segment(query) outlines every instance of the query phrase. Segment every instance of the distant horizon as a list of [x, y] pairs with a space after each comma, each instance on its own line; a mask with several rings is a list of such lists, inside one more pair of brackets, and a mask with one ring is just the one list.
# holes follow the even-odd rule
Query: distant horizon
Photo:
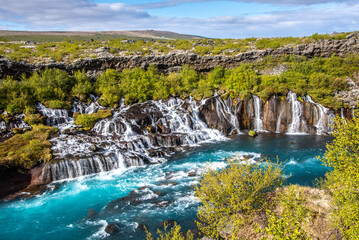
[[289, 36], [296, 37], [309, 36], [315, 33], [324, 34], [330, 34], [334, 32], [350, 32], [358, 30], [359, 16], [359, 3], [353, 0], [289, 0], [266, 1], [262, 0], [60, 0], [36, 0], [21, 2], [11, 0], [0, 0], [0, 29], [7, 31], [128, 31], [148, 30], [167, 31], [178, 33], [202, 36], [210, 38], [238, 38], [261, 37], [285, 37]]
[[[208, 36], [203, 36], [190, 33], [185, 33], [177, 32], [162, 30], [151, 29], [135, 30], [108, 30], [104, 31], [88, 30], [37, 30], [6, 30], [0, 29], [0, 38], [3, 36], [14, 36], [19, 35], [19, 36], [23, 35], [20, 33], [49, 33], [48, 35], [51, 35], [51, 33], [64, 33], [64, 34], [69, 33], [73, 36], [76, 36], [76, 33], [87, 33], [91, 34], [92, 33], [100, 33], [105, 35], [106, 33], [110, 34], [111, 32], [114, 33], [138, 32], [145, 32], [149, 31], [160, 32], [166, 32], [173, 33], [181, 35], [187, 35], [195, 37], [210, 39], [238, 39], [253, 38], [251, 37], [233, 38], [229, 37], [225, 38], [221, 38]], [[314, 33], [309, 35], [297, 36], [296, 37], [307, 37], [311, 36], [315, 34], [327, 34], [331, 35], [336, 33], [340, 34], [341, 33], [349, 33], [347, 32], [326, 32], [320, 33], [316, 32]], [[260, 37], [253, 37], [256, 38], [277, 38], [293, 37], [295, 36], [272, 36], [264, 37], [258, 36]], [[16, 34], [12, 35], [11, 34], [1, 35], [2, 32], [9, 32], [18, 33], [20, 34]], [[359, 30], [356, 30], [352, 31], [349, 32], [355, 32], [359, 31]], [[43, 35], [47, 35], [48, 34], [41, 34]], [[30, 35], [32, 34], [27, 34]], [[61, 36], [60, 34], [58, 35]]]

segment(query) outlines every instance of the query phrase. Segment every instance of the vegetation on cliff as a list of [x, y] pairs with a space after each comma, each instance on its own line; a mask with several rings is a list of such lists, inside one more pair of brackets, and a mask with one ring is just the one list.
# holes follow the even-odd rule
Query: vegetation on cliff
[[[178, 72], [173, 72], [168, 75], [160, 74], [155, 66], [149, 66], [146, 70], [141, 68], [126, 69], [121, 72], [112, 69], [108, 69], [97, 78], [95, 83], [82, 71], [75, 72], [73, 77], [60, 69], [48, 69], [35, 73], [29, 77], [23, 76], [20, 81], [8, 77], [0, 81], [0, 108], [12, 114], [28, 111], [33, 113], [35, 103], [40, 102], [51, 108], [68, 108], [75, 97], [83, 101], [90, 101], [90, 94], [101, 96], [100, 103], [105, 106], [112, 107], [118, 106], [119, 101], [123, 96], [126, 104], [150, 100], [166, 99], [173, 96], [186, 97], [190, 95], [198, 99], [210, 97], [215, 90], [226, 96], [247, 98], [253, 93], [265, 100], [275, 94], [283, 96], [290, 90], [301, 96], [308, 94], [316, 101], [328, 107], [339, 108], [343, 106], [342, 102], [334, 97], [334, 93], [346, 89], [347, 77], [351, 77], [359, 71], [359, 55], [348, 55], [344, 57], [318, 58], [308, 59], [303, 57], [285, 56], [279, 58], [269, 57], [255, 63], [243, 64], [233, 69], [224, 69], [219, 66], [215, 68], [207, 74], [199, 73], [191, 67], [186, 65]], [[270, 72], [279, 67], [286, 69], [275, 75]]]
[[102, 109], [95, 113], [89, 114], [75, 114], [74, 117], [74, 123], [77, 125], [81, 125], [85, 131], [89, 130], [94, 126], [96, 122], [102, 119], [112, 116], [112, 110], [108, 109]]
[[27, 170], [32, 168], [38, 164], [42, 162], [47, 162], [52, 159], [51, 148], [51, 143], [48, 139], [50, 135], [56, 133], [58, 129], [42, 125], [34, 125], [32, 131], [29, 131], [23, 134], [17, 134], [11, 138], [5, 141], [0, 144], [0, 165], [4, 165], [11, 168], [16, 168], [20, 170]]
[[[16, 61], [25, 60], [32, 62], [53, 60], [51, 61], [65, 61], [70, 62], [80, 58], [96, 57], [104, 53], [108, 56], [130, 55], [137, 54], [135, 55], [163, 54], [176, 50], [182, 50], [191, 51], [200, 55], [233, 55], [251, 50], [260, 49], [276, 49], [284, 46], [311, 43], [315, 41], [324, 39], [339, 40], [344, 39], [350, 33], [330, 34], [316, 34], [306, 37], [263, 38], [231, 39], [191, 39], [169, 40], [127, 40], [120, 38], [106, 39], [106, 41], [97, 40], [93, 41], [87, 40], [67, 39], [66, 41], [52, 42], [46, 41], [46, 37], [42, 35], [39, 39], [33, 38], [33, 41], [40, 41], [43, 43], [35, 44], [33, 43], [27, 44], [23, 42], [7, 42], [6, 36], [2, 37], [3, 42], [0, 42], [0, 54], [8, 58]], [[8, 40], [13, 40], [13, 38], [8, 37]], [[24, 39], [30, 39], [23, 35]], [[47, 38], [51, 41], [52, 38]]]

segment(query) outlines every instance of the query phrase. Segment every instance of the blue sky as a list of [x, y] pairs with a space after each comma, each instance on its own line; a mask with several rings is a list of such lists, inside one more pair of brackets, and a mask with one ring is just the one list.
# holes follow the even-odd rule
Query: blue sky
[[164, 30], [210, 37], [225, 38], [265, 37], [278, 36], [306, 36], [317, 32], [322, 33], [343, 32], [359, 30], [359, 2], [352, 0], [332, 0], [328, 1], [322, 0], [279, 0], [273, 1], [255, 0], [141, 0], [27, 0], [0, 0], [0, 30], [57, 30], [80, 31], [137, 30], [153, 29], [158, 30]]

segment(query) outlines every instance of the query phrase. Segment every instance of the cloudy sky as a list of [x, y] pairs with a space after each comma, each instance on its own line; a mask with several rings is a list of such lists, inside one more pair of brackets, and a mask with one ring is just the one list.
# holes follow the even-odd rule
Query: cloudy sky
[[135, 0], [0, 0], [0, 30], [66, 30], [70, 31], [81, 30], [99, 31], [116, 30], [145, 30], [149, 29], [164, 30], [210, 37], [225, 38], [264, 37], [275, 36], [305, 36], [317, 33], [345, 32], [359, 30], [359, 2], [355, 0], [332, 0], [328, 1], [322, 0], [275, 0], [269, 1], [259, 0]]

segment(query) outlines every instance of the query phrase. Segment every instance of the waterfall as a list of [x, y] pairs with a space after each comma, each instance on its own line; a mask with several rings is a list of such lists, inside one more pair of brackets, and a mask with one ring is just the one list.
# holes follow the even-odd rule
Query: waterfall
[[[199, 108], [203, 102], [199, 103], [192, 99], [183, 100], [174, 98], [167, 101], [149, 101], [121, 108], [115, 111], [112, 117], [98, 121], [89, 134], [79, 133], [75, 135], [61, 135], [50, 140], [53, 144], [52, 151], [56, 163], [50, 165], [44, 170], [52, 181], [76, 177], [125, 167], [157, 163], [165, 161], [165, 157], [175, 152], [180, 151], [188, 147], [192, 147], [204, 142], [209, 142], [226, 139], [218, 130], [210, 129], [199, 117]], [[71, 124], [65, 114], [61, 115], [58, 111], [43, 108], [43, 113], [50, 117], [67, 119], [66, 125]], [[82, 105], [77, 102], [75, 110], [87, 112], [86, 108], [79, 110]]]
[[309, 95], [307, 95], [304, 99], [307, 101], [305, 102], [311, 103], [316, 110], [317, 110], [317, 118], [313, 123], [314, 127], [315, 126], [317, 134], [320, 135], [324, 133], [325, 132], [331, 132], [332, 130], [331, 124], [332, 125], [333, 124], [335, 116], [334, 114], [330, 113], [328, 108], [326, 108], [320, 104], [317, 103], [313, 101]]
[[44, 171], [44, 174], [53, 181], [73, 178], [101, 172], [108, 171], [116, 169], [120, 169], [125, 170], [126, 167], [123, 156], [117, 152], [107, 155], [95, 155], [87, 158], [83, 158], [76, 161], [74, 160], [68, 160], [60, 161], [45, 167], [46, 171]]
[[301, 126], [302, 108], [301, 104], [297, 99], [297, 95], [293, 92], [290, 91], [287, 96], [288, 99], [291, 104], [291, 115], [292, 121], [288, 128], [288, 133], [300, 133], [301, 131]]
[[[226, 139], [221, 132], [228, 134], [232, 131], [239, 130], [240, 124], [238, 115], [244, 106], [240, 104], [234, 106], [231, 97], [223, 101], [221, 97], [217, 96], [198, 102], [193, 99], [186, 99], [172, 98], [168, 100], [149, 101], [128, 106], [123, 105], [115, 110], [111, 117], [98, 121], [89, 132], [71, 134], [64, 132], [51, 139], [54, 163], [48, 165], [44, 170], [50, 180], [58, 180], [81, 176], [99, 172], [132, 166], [139, 166], [163, 162], [170, 155], [205, 142], [210, 142]], [[286, 102], [280, 102], [280, 108], [274, 107], [279, 105], [272, 104], [271, 121], [275, 126], [271, 129], [281, 132], [281, 123], [288, 125], [288, 133], [314, 132], [314, 128], [308, 125], [309, 120], [305, 114], [309, 114], [318, 135], [327, 132], [332, 118], [330, 111], [321, 105], [313, 102], [309, 96], [302, 98], [314, 107], [309, 107], [298, 101], [295, 93], [289, 91]], [[65, 128], [73, 125], [73, 120], [69, 115], [68, 111], [63, 109], [49, 109], [39, 103], [38, 108], [40, 112], [48, 118], [50, 124]], [[254, 128], [258, 131], [264, 131], [263, 104], [259, 96], [253, 96]], [[88, 113], [101, 109], [97, 102], [86, 104], [75, 100], [73, 111]], [[205, 119], [204, 114], [209, 117]], [[0, 128], [5, 124], [1, 123]]]
[[7, 129], [7, 127], [5, 121], [1, 121], [0, 124], [0, 130], [2, 131]]
[[[60, 128], [66, 125], [70, 123], [73, 123], [73, 119], [70, 117], [69, 116], [68, 110], [64, 109], [56, 109], [46, 108], [43, 104], [39, 103], [36, 106], [38, 111], [44, 116], [46, 117], [46, 124], [52, 126], [58, 126], [59, 128]], [[59, 126], [57, 125], [63, 125], [63, 126]]]
[[[12, 119], [8, 122], [4, 121], [5, 120], [0, 121], [0, 134], [3, 132], [11, 131], [11, 130], [16, 128], [21, 129], [31, 129], [31, 126], [28, 124], [24, 122], [24, 120], [26, 116], [23, 112], [22, 114], [16, 114], [10, 118]], [[7, 111], [2, 114], [7, 115], [8, 115]]]
[[261, 114], [262, 110], [261, 100], [258, 96], [254, 95], [253, 95], [254, 111], [254, 129], [257, 131], [262, 131], [264, 130], [263, 126], [263, 122], [261, 118]]
[[75, 100], [72, 106], [72, 110], [74, 113], [77, 112], [81, 114], [91, 114], [96, 112], [101, 109], [105, 109], [98, 103], [98, 98], [94, 97], [96, 96], [91, 95], [92, 102], [90, 103], [85, 103], [80, 101], [76, 99]]

